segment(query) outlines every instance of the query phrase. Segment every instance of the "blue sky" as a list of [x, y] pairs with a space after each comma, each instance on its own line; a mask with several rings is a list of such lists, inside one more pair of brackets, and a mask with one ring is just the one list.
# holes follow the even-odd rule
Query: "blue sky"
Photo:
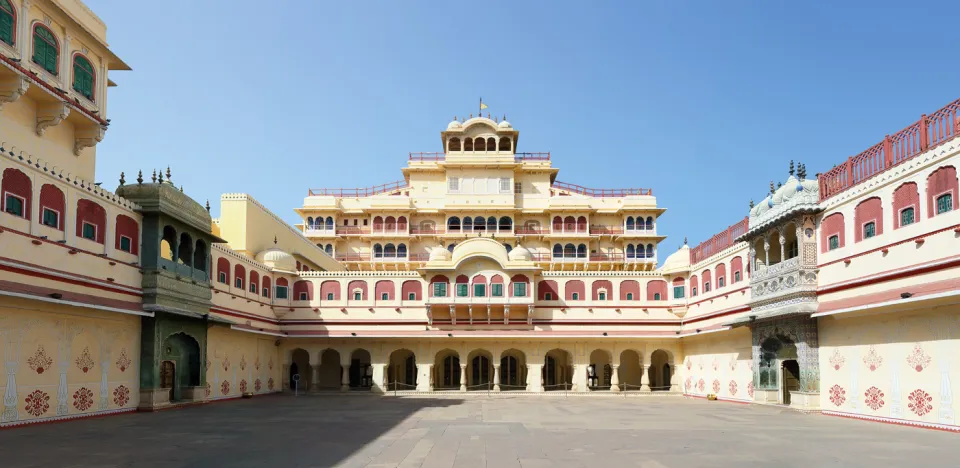
[[762, 200], [771, 180], [784, 180], [790, 159], [806, 163], [810, 174], [824, 171], [960, 96], [960, 66], [950, 53], [960, 41], [950, 20], [960, 14], [960, 2], [824, 2], [735, 1], [603, 2], [588, 6], [582, 2], [414, 2], [226, 1], [166, 2], [159, 5], [117, 0], [86, 0], [105, 21], [111, 46], [134, 70], [115, 74], [108, 106], [113, 125], [98, 149], [98, 180], [113, 188], [122, 169], [131, 181], [138, 170], [172, 166], [173, 180], [201, 203], [225, 192], [248, 192], [291, 223], [309, 187], [363, 187], [401, 179], [408, 152], [441, 151], [439, 133], [453, 117], [475, 112], [481, 95], [492, 113], [506, 116], [521, 133], [518, 151], [551, 151], [559, 180], [597, 188], [650, 187], [666, 211], [657, 229], [668, 237], [661, 251], [672, 252], [687, 235], [692, 246], [747, 215], [749, 199]]

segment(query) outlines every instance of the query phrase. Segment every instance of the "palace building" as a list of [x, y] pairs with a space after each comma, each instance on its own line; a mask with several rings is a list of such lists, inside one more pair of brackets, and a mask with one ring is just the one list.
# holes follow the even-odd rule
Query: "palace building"
[[[404, 394], [460, 393], [681, 395], [786, 406], [804, 411], [960, 431], [953, 394], [960, 382], [960, 211], [956, 166], [960, 165], [960, 99], [946, 105], [819, 175], [791, 162], [782, 179], [728, 227], [697, 246], [662, 252], [657, 220], [664, 211], [651, 189], [592, 189], [561, 181], [550, 153], [519, 151], [520, 131], [505, 119], [479, 116], [453, 120], [440, 131], [440, 152], [408, 154], [400, 181], [362, 189], [310, 189], [296, 212], [303, 222], [291, 226], [247, 193], [222, 194], [218, 219], [177, 184], [169, 167], [122, 175], [114, 192], [95, 182], [96, 145], [108, 135], [107, 93], [115, 83], [108, 74], [130, 68], [108, 49], [105, 24], [78, 0], [0, 0], [0, 347], [6, 378], [0, 381], [3, 426], [190, 404], [291, 390]], [[758, 199], [766, 184], [756, 180]]]

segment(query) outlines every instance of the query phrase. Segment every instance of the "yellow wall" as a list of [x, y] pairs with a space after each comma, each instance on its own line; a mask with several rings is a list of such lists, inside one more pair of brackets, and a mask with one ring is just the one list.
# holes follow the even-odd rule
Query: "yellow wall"
[[706, 334], [683, 339], [684, 357], [682, 363], [678, 364], [678, 370], [681, 377], [681, 386], [685, 394], [704, 396], [708, 394], [715, 394], [721, 399], [753, 401], [753, 379], [751, 341], [751, 333], [749, 328], [741, 327], [726, 331]]
[[282, 390], [280, 379], [282, 368], [279, 347], [275, 345], [277, 338], [251, 333], [234, 331], [221, 325], [208, 329], [206, 372], [208, 384], [208, 398], [215, 399], [237, 397], [242, 395], [244, 386], [246, 392], [261, 394]]
[[0, 337], [4, 346], [1, 351], [8, 378], [0, 381], [0, 391], [4, 396], [3, 424], [136, 409], [139, 398], [140, 319], [136, 315], [108, 314], [86, 309], [52, 305], [19, 299], [6, 299], [0, 309]]

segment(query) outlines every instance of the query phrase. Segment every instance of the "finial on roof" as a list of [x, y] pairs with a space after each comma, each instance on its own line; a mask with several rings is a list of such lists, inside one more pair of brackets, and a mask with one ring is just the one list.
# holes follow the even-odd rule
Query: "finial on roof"
[[487, 118], [490, 119], [490, 114], [488, 111], [488, 115]]
[[505, 114], [503, 114], [503, 120], [506, 121], [507, 119]]
[[166, 174], [168, 182], [172, 183], [172, 179], [170, 167], [168, 166], [166, 170]]
[[472, 120], [473, 116], [472, 113], [471, 112], [469, 116]]
[[158, 180], [161, 185], [164, 182], [163, 177], [163, 173], [162, 170], [158, 176]]
[[183, 187], [181, 184], [180, 189], [181, 193], [182, 193], [184, 192]]
[[789, 173], [792, 177], [795, 173], [794, 164], [794, 162], [791, 158], [789, 165]]
[[206, 200], [206, 202], [205, 207], [209, 214], [211, 207], [209, 201], [210, 200]]
[[120, 186], [123, 186], [125, 183], [125, 175], [123, 171], [122, 171], [120, 175], [120, 179], [119, 180]]
[[779, 183], [778, 181], [777, 186], [778, 189], [782, 187], [782, 183], [780, 181]]
[[798, 173], [799, 177], [801, 180], [805, 180], [807, 173], [806, 174], [806, 169], [804, 164], [800, 163]]
[[685, 235], [683, 245], [687, 245], [688, 244], [688, 240], [686, 236]]
[[774, 182], [772, 181], [770, 181], [770, 193], [771, 195], [775, 193], [775, 189]]
[[754, 208], [755, 204], [753, 199], [751, 199], [749, 203], [749, 205], [750, 209]]
[[142, 170], [138, 170], [138, 177], [137, 179], [138, 185], [141, 185], [143, 181]]
[[157, 176], [156, 169], [153, 170], [152, 179], [152, 183], [156, 183], [157, 181]]

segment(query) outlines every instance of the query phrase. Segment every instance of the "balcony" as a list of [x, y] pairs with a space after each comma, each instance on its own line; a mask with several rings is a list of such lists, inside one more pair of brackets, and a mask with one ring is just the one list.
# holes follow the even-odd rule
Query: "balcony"
[[585, 223], [566, 223], [562, 224], [552, 224], [553, 229], [548, 233], [552, 236], [557, 237], [579, 237], [590, 236], [592, 234]]
[[799, 294], [815, 295], [817, 287], [817, 274], [815, 265], [811, 264], [804, 266], [801, 262], [801, 257], [797, 256], [769, 266], [759, 262], [750, 278], [751, 294], [751, 303], [758, 307], [764, 305], [775, 303], [794, 297]]
[[367, 262], [378, 263], [376, 262], [390, 263], [425, 262], [429, 260], [429, 253], [423, 253], [409, 254], [405, 256], [372, 256], [368, 253], [350, 253], [346, 254], [335, 254], [335, 260], [343, 262]]
[[349, 226], [338, 226], [336, 229], [336, 235], [341, 236], [354, 236], [369, 235], [371, 231], [369, 227]]
[[550, 234], [551, 231], [548, 229], [529, 227], [517, 227], [514, 231], [515, 234], [519, 236], [541, 236]]
[[333, 228], [327, 229], [317, 229], [308, 227], [308, 228], [304, 230], [304, 235], [309, 238], [318, 237], [333, 237], [337, 235], [337, 230]]
[[374, 223], [372, 229], [369, 233], [371, 236], [382, 237], [408, 237], [410, 234], [407, 224], [392, 224], [388, 223], [380, 224]]
[[[447, 154], [440, 152], [410, 152], [408, 155], [408, 161], [413, 162], [438, 162], [447, 160]], [[514, 153], [514, 160], [517, 162], [523, 162], [530, 161], [534, 162], [543, 161], [550, 161], [551, 157], [549, 152], [529, 152], [527, 153]]]
[[591, 235], [603, 236], [607, 236], [620, 235], [624, 233], [624, 230], [622, 226], [603, 225], [591, 225], [589, 230]]
[[[552, 184], [551, 188], [557, 190], [590, 197], [604, 198], [611, 197], [616, 197], [620, 198], [630, 196], [648, 196], [652, 195], [652, 190], [639, 188], [611, 189], [597, 189], [584, 187], [578, 185], [557, 181]], [[561, 196], [567, 194], [560, 194]]]
[[382, 194], [401, 195], [401, 191], [409, 188], [406, 181], [402, 180], [365, 188], [330, 188], [308, 189], [308, 196], [330, 196], [340, 198], [354, 198], [367, 197]]

